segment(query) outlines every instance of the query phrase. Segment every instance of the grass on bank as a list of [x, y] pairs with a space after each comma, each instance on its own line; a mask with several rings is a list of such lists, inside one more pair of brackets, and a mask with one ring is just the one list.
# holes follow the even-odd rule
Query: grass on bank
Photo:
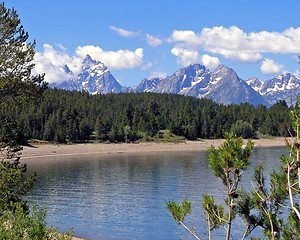
[[158, 142], [182, 142], [186, 140], [183, 136], [179, 136], [172, 133], [171, 132], [170, 130], [160, 130], [155, 136], [151, 138], [149, 136], [149, 140], [151, 141]]
[[[140, 132], [140, 139], [133, 143], [146, 142], [151, 142], [164, 143], [169, 142], [171, 143], [184, 142], [188, 140], [186, 138], [182, 136], [176, 135], [169, 130], [160, 130], [156, 135], [152, 137], [145, 133]], [[108, 144], [113, 143], [117, 143], [115, 142], [97, 140], [95, 136], [96, 135], [91, 135], [90, 139], [89, 140], [85, 140], [73, 142], [68, 142], [64, 143], [65, 144], [90, 143], [95, 144], [100, 143], [104, 143]], [[45, 144], [55, 145], [59, 144], [63, 144], [63, 143], [53, 142], [55, 141], [49, 141], [37, 139], [31, 139], [27, 141], [29, 145], [32, 144], [40, 145]], [[262, 134], [258, 132], [256, 134], [256, 138], [254, 139], [275, 139], [276, 137], [270, 135]], [[193, 141], [204, 141], [204, 139], [198, 138], [197, 139]]]

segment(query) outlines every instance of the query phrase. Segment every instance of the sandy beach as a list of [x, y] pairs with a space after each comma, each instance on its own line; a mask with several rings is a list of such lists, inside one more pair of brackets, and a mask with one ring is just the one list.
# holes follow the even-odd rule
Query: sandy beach
[[[126, 153], [130, 154], [139, 153], [153, 153], [157, 152], [180, 151], [198, 151], [205, 150], [212, 145], [217, 148], [225, 141], [222, 139], [217, 139], [215, 140], [189, 141], [178, 143], [137, 143], [139, 144], [131, 143], [107, 144], [102, 143], [74, 144], [59, 144], [55, 145], [49, 144], [33, 144], [29, 146], [24, 146], [22, 153], [22, 159], [31, 159], [49, 157], [56, 157], [76, 155], [101, 154], [122, 154]], [[276, 138], [272, 139], [260, 139], [254, 140], [255, 144], [255, 147], [268, 147], [285, 146], [284, 138]], [[293, 138], [289, 138], [289, 141], [294, 141]]]

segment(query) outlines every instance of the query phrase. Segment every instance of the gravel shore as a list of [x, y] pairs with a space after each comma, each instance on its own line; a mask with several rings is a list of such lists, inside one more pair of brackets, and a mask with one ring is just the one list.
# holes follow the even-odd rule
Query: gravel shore
[[[150, 143], [152, 142], [133, 144], [135, 143], [130, 143], [108, 144], [101, 143], [75, 144], [59, 144], [55, 145], [49, 144], [35, 144], [28, 146], [24, 146], [22, 153], [22, 159], [31, 159], [36, 158], [68, 156], [75, 155], [98, 154], [108, 154], [139, 153], [152, 153], [157, 152], [180, 151], [198, 151], [205, 150], [212, 145], [217, 148], [225, 141], [222, 139], [218, 139], [214, 140], [192, 141], [181, 142], [179, 143]], [[268, 147], [285, 146], [285, 142], [284, 138], [275, 138], [273, 139], [260, 139], [254, 140], [255, 144], [255, 147]], [[294, 141], [293, 138], [288, 138], [290, 142]]]

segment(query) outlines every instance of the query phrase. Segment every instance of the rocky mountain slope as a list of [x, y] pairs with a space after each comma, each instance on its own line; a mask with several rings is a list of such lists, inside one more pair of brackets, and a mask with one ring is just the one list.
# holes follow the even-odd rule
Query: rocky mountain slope
[[104, 64], [98, 61], [93, 60], [88, 54], [84, 60], [83, 59], [82, 66], [82, 72], [76, 76], [69, 70], [68, 66], [65, 66], [65, 71], [72, 77], [69, 79], [59, 84], [51, 84], [50, 87], [56, 87], [62, 89], [72, 90], [74, 89], [80, 91], [84, 90], [92, 94], [101, 93], [105, 94], [110, 93], [117, 93], [122, 92], [123, 88], [117, 80], [113, 76], [108, 69]]
[[225, 105], [232, 104], [238, 104], [242, 102], [248, 102], [254, 105], [266, 104], [262, 96], [258, 93], [244, 81], [238, 77], [238, 75], [231, 69], [221, 64], [213, 73], [209, 71], [203, 66], [199, 64], [194, 64], [176, 71], [174, 74], [163, 79], [159, 79], [155, 78], [150, 80], [144, 79], [138, 87], [137, 85], [136, 91], [141, 92], [145, 92], [143, 91], [162, 93], [166, 92], [175, 93], [202, 98], [204, 97]]
[[105, 94], [110, 93], [115, 93], [131, 91], [132, 92], [146, 92], [169, 93], [183, 94], [184, 95], [211, 99], [221, 104], [238, 104], [245, 102], [255, 105], [261, 104], [270, 106], [280, 100], [286, 100], [289, 105], [290, 96], [300, 94], [300, 78], [288, 73], [276, 77], [265, 82], [263, 82], [256, 78], [252, 78], [245, 81], [239, 78], [235, 71], [221, 64], [214, 72], [211, 72], [202, 65], [196, 64], [180, 69], [172, 75], [165, 78], [161, 78], [143, 79], [141, 83], [136, 87], [127, 87], [121, 86], [119, 82], [115, 79], [106, 66], [101, 62], [93, 60], [90, 56], [86, 56], [82, 63], [82, 71], [77, 75], [73, 74], [66, 65], [64, 71], [71, 77], [67, 80], [59, 84], [50, 84], [50, 87], [55, 87], [63, 89], [73, 90], [74, 89], [80, 91], [84, 90], [92, 94], [101, 93]]
[[253, 78], [246, 80], [247, 84], [250, 86], [264, 98], [268, 103], [268, 104], [272, 105], [278, 101], [281, 100], [285, 100], [290, 106], [291, 102], [291, 95], [292, 97], [292, 103], [296, 102], [295, 101], [295, 96], [300, 94], [300, 78], [297, 77], [289, 73], [285, 73], [269, 80], [264, 82], [262, 82], [256, 78]]

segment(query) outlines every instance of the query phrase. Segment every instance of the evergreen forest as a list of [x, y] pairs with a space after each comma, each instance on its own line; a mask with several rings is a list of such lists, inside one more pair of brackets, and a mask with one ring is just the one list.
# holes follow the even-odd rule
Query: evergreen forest
[[155, 93], [139, 93], [101, 94], [92, 95], [86, 92], [53, 89], [49, 88], [44, 93], [41, 98], [24, 105], [0, 111], [0, 118], [8, 117], [15, 123], [13, 128], [1, 129], [2, 133], [13, 131], [18, 135], [19, 143], [26, 143], [28, 139], [36, 139], [60, 143], [77, 142], [85, 142], [91, 140], [98, 140], [102, 142], [132, 142], [140, 140], [148, 141], [160, 135], [162, 130], [169, 130], [172, 134], [180, 136], [190, 140], [218, 138], [223, 138], [226, 132], [231, 132], [238, 136], [246, 138], [253, 138], [264, 135], [273, 136], [290, 136], [293, 132], [289, 113], [290, 109], [285, 101], [280, 101], [269, 108], [262, 105], [256, 107], [247, 103], [227, 106], [215, 103], [211, 100], [166, 93], [161, 94]]

